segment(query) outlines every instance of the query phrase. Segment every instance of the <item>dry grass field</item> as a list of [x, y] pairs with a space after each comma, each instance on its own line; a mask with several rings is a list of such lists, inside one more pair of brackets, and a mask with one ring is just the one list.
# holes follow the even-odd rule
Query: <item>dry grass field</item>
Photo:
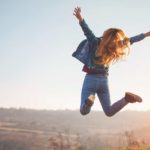
[[78, 111], [74, 111], [66, 110], [62, 111], [42, 110], [15, 109], [6, 109], [0, 108], [0, 150], [115, 150], [150, 150], [150, 123], [148, 119], [150, 112], [122, 112], [118, 115], [112, 118], [108, 118], [101, 112], [93, 112], [87, 116], [81, 116]]

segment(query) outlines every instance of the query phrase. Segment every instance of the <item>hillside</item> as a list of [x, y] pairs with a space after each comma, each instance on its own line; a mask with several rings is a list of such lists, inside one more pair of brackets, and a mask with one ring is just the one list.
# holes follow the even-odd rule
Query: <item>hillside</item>
[[[126, 136], [126, 133], [131, 133], [141, 141], [144, 141], [149, 146], [150, 132], [150, 122], [149, 118], [150, 114], [150, 111], [143, 112], [133, 111], [120, 112], [115, 116], [110, 118], [105, 116], [103, 112], [97, 111], [92, 111], [89, 115], [85, 116], [81, 116], [78, 110], [77, 111], [65, 110], [56, 110], [58, 111], [50, 110], [42, 110], [20, 109], [8, 109], [0, 108], [0, 150], [3, 150], [5, 145], [6, 150], [13, 150], [13, 147], [19, 150], [24, 150], [29, 149], [34, 150], [52, 150], [52, 145], [60, 143], [60, 139], [64, 145], [76, 145], [88, 148], [93, 146], [103, 148], [109, 145], [109, 146], [114, 145], [121, 137]], [[90, 143], [87, 143], [87, 139], [90, 139]]]

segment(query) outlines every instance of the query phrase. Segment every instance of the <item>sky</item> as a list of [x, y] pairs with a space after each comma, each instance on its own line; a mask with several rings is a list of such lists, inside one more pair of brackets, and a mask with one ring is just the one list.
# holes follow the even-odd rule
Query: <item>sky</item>
[[[78, 45], [85, 37], [78, 23], [77, 19], [73, 15], [73, 11], [76, 6], [80, 6], [82, 10], [82, 15], [91, 29], [97, 37], [101, 36], [104, 30], [111, 27], [115, 27], [122, 28], [128, 37], [149, 31], [150, 29], [150, 0], [112, 0], [114, 1], [106, 0], [33, 0], [0, 0], [0, 107], [4, 107], [8, 108], [12, 107], [17, 108], [46, 109], [69, 109], [74, 110], [79, 109], [80, 103], [80, 97], [82, 85], [85, 74], [82, 70], [82, 64], [77, 60], [71, 56], [76, 49]], [[122, 110], [150, 110], [150, 73], [149, 69], [150, 63], [150, 38], [145, 38], [145, 39], [131, 46], [131, 52], [128, 58], [110, 67], [109, 76], [109, 82], [111, 99], [112, 103], [118, 100], [124, 96], [125, 91], [133, 92], [139, 95], [143, 98], [143, 103], [139, 104], [130, 104]], [[102, 110], [102, 108], [97, 97], [92, 110]]]

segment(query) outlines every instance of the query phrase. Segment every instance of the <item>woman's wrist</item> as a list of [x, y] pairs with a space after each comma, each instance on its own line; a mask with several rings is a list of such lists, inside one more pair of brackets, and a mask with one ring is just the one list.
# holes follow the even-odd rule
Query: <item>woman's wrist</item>
[[78, 17], [79, 22], [82, 22], [83, 20], [84, 19], [80, 16], [81, 17]]
[[148, 33], [144, 33], [145, 37], [150, 36], [150, 32], [146, 32]]

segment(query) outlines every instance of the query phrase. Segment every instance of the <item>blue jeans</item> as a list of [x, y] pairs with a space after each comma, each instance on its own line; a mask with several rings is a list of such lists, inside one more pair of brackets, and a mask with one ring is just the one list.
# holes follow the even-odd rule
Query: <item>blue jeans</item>
[[91, 94], [93, 95], [97, 94], [98, 97], [103, 109], [104, 113], [108, 116], [112, 116], [122, 109], [122, 108], [128, 104], [129, 103], [125, 101], [124, 97], [118, 101], [111, 105], [109, 89], [108, 82], [108, 77], [106, 76], [95, 75], [87, 74], [85, 77], [83, 84], [81, 96], [81, 100], [80, 111], [82, 115], [85, 115], [89, 113], [91, 109], [91, 107], [86, 104], [87, 99]]

